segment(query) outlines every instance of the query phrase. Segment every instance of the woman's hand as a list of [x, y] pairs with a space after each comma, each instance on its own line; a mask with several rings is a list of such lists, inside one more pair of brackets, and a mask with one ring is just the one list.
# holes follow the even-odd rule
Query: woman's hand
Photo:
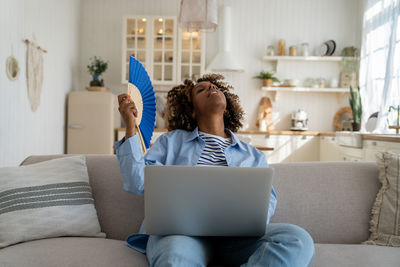
[[136, 134], [136, 121], [138, 114], [138, 112], [135, 105], [130, 96], [131, 95], [125, 94], [121, 94], [119, 95], [118, 96], [119, 107], [118, 109], [126, 125], [126, 129], [125, 140], [126, 140], [130, 137]]

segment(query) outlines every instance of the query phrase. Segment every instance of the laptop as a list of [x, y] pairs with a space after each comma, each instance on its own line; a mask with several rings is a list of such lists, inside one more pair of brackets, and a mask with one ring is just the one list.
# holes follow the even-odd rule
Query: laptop
[[152, 235], [176, 235], [199, 236], [261, 236], [265, 234], [267, 215], [272, 184], [273, 168], [227, 167], [197, 166], [145, 166], [145, 189], [144, 196], [146, 233]]

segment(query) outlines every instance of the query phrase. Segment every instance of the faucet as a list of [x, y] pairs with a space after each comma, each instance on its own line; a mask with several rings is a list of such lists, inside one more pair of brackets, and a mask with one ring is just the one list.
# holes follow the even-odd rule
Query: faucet
[[397, 112], [397, 125], [389, 125], [389, 129], [396, 129], [396, 134], [399, 134], [400, 126], [399, 119], [400, 121], [400, 105], [396, 106], [398, 107], [392, 106], [389, 107], [389, 112], [391, 112], [391, 110], [396, 110]]

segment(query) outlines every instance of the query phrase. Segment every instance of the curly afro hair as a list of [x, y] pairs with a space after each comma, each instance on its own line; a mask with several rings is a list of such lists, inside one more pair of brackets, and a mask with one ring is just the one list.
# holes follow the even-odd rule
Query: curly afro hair
[[181, 129], [189, 131], [193, 131], [197, 126], [197, 120], [190, 115], [193, 113], [192, 91], [196, 84], [205, 81], [207, 81], [215, 85], [225, 96], [227, 104], [226, 109], [227, 112], [224, 112], [224, 127], [234, 132], [235, 132], [242, 127], [242, 121], [244, 114], [244, 112], [240, 104], [238, 96], [230, 92], [233, 87], [222, 81], [225, 76], [218, 74], [205, 74], [195, 82], [191, 80], [185, 80], [184, 83], [173, 88], [168, 92], [167, 99], [167, 108], [166, 117], [169, 131], [177, 129]]

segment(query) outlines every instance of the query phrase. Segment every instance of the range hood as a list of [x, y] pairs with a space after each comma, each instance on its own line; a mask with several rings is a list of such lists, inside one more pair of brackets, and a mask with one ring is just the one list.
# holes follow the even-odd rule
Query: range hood
[[207, 68], [207, 71], [216, 72], [243, 72], [244, 70], [242, 66], [238, 63], [236, 57], [232, 54], [231, 49], [231, 33], [231, 8], [228, 6], [223, 6], [220, 15], [219, 22], [218, 31], [218, 50], [217, 54]]

